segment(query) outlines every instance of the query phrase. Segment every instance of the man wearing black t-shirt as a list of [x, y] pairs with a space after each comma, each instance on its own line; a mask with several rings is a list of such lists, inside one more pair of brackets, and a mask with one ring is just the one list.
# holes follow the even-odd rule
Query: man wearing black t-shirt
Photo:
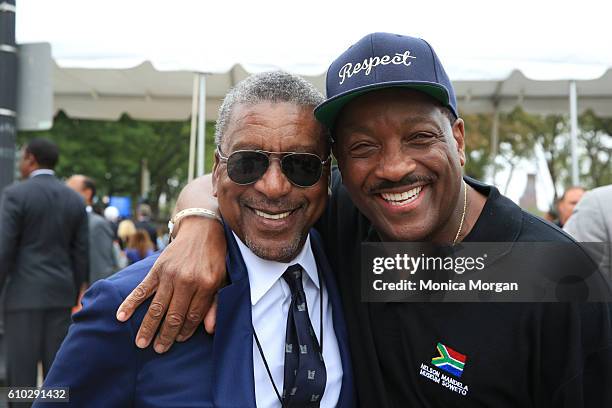
[[[365, 407], [607, 407], [612, 406], [612, 335], [608, 305], [600, 303], [369, 303], [361, 302], [360, 266], [362, 243], [383, 241], [448, 243], [469, 242], [498, 242], [509, 247], [518, 242], [566, 242], [580, 265], [590, 268], [592, 262], [568, 236], [556, 228], [527, 213], [499, 193], [497, 189], [462, 176], [465, 160], [464, 123], [458, 116], [453, 87], [432, 48], [424, 40], [378, 32], [364, 37], [333, 62], [327, 73], [327, 100], [315, 110], [315, 117], [330, 128], [335, 139], [334, 152], [340, 169], [332, 174], [332, 192], [326, 215], [318, 223], [342, 293], [360, 404]], [[189, 274], [207, 276], [216, 283], [220, 262], [196, 272], [192, 266], [187, 274], [168, 265], [160, 276], [158, 268], [138, 291], [141, 298], [150, 294], [161, 277], [156, 301], [167, 306], [171, 301], [169, 314], [187, 316], [185, 325], [155, 341], [171, 342], [179, 331], [181, 340], [191, 334], [203, 315], [207, 299], [169, 290], [172, 275], [175, 283]], [[208, 259], [223, 252], [213, 236], [223, 234], [211, 221], [191, 219], [184, 226], [167, 259], [195, 260]], [[201, 190], [195, 189], [179, 203], [183, 207], [202, 206]], [[142, 335], [152, 337], [161, 317], [152, 317], [141, 326]], [[134, 295], [120, 311], [129, 311], [140, 299]], [[192, 244], [204, 235], [207, 247]], [[440, 369], [448, 361], [452, 368]], [[210, 314], [205, 323], [212, 327]]]

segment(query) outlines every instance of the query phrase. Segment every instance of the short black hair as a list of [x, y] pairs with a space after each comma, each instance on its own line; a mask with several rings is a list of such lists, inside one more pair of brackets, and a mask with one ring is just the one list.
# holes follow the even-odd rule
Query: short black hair
[[93, 200], [93, 199], [96, 195], [96, 185], [94, 180], [86, 176], [85, 176], [83, 180], [83, 189], [86, 190], [88, 189], [92, 191], [91, 198], [92, 202]]
[[25, 152], [32, 155], [36, 160], [36, 161], [41, 168], [54, 169], [59, 159], [59, 150], [57, 145], [49, 139], [43, 138], [34, 138], [28, 142], [25, 148]]

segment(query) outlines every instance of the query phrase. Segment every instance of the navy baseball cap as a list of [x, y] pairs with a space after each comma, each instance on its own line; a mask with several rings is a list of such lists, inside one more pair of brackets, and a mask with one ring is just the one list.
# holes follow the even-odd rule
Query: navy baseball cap
[[326, 88], [327, 100], [315, 108], [314, 114], [317, 119], [331, 129], [338, 114], [345, 105], [355, 98], [370, 91], [394, 87], [408, 88], [423, 92], [438, 100], [441, 104], [449, 109], [458, 117], [454, 89], [440, 61], [431, 46], [424, 40], [408, 36], [386, 33], [374, 33], [365, 36], [336, 59], [329, 67], [326, 79]]

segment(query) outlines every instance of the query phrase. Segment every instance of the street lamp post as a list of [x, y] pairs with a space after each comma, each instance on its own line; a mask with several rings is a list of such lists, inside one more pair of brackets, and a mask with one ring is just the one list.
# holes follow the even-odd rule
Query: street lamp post
[[16, 125], [17, 71], [17, 50], [15, 38], [15, 0], [0, 0], [0, 193], [6, 185], [12, 184], [14, 177]]

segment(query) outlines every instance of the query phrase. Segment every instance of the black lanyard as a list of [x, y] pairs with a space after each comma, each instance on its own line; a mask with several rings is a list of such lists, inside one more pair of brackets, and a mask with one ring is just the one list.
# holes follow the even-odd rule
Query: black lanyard
[[[254, 327], [252, 324], [253, 335], [255, 339], [260, 355], [262, 359], [267, 372], [271, 383], [274, 389], [282, 408], [285, 408], [285, 404], [280, 394], [272, 376], [271, 371], [268, 364], [263, 351], [262, 347], [258, 338]], [[320, 339], [321, 357], [323, 354], [323, 294], [322, 290], [323, 282], [321, 278], [321, 275], [317, 267], [317, 273], [319, 281], [320, 313]]]

